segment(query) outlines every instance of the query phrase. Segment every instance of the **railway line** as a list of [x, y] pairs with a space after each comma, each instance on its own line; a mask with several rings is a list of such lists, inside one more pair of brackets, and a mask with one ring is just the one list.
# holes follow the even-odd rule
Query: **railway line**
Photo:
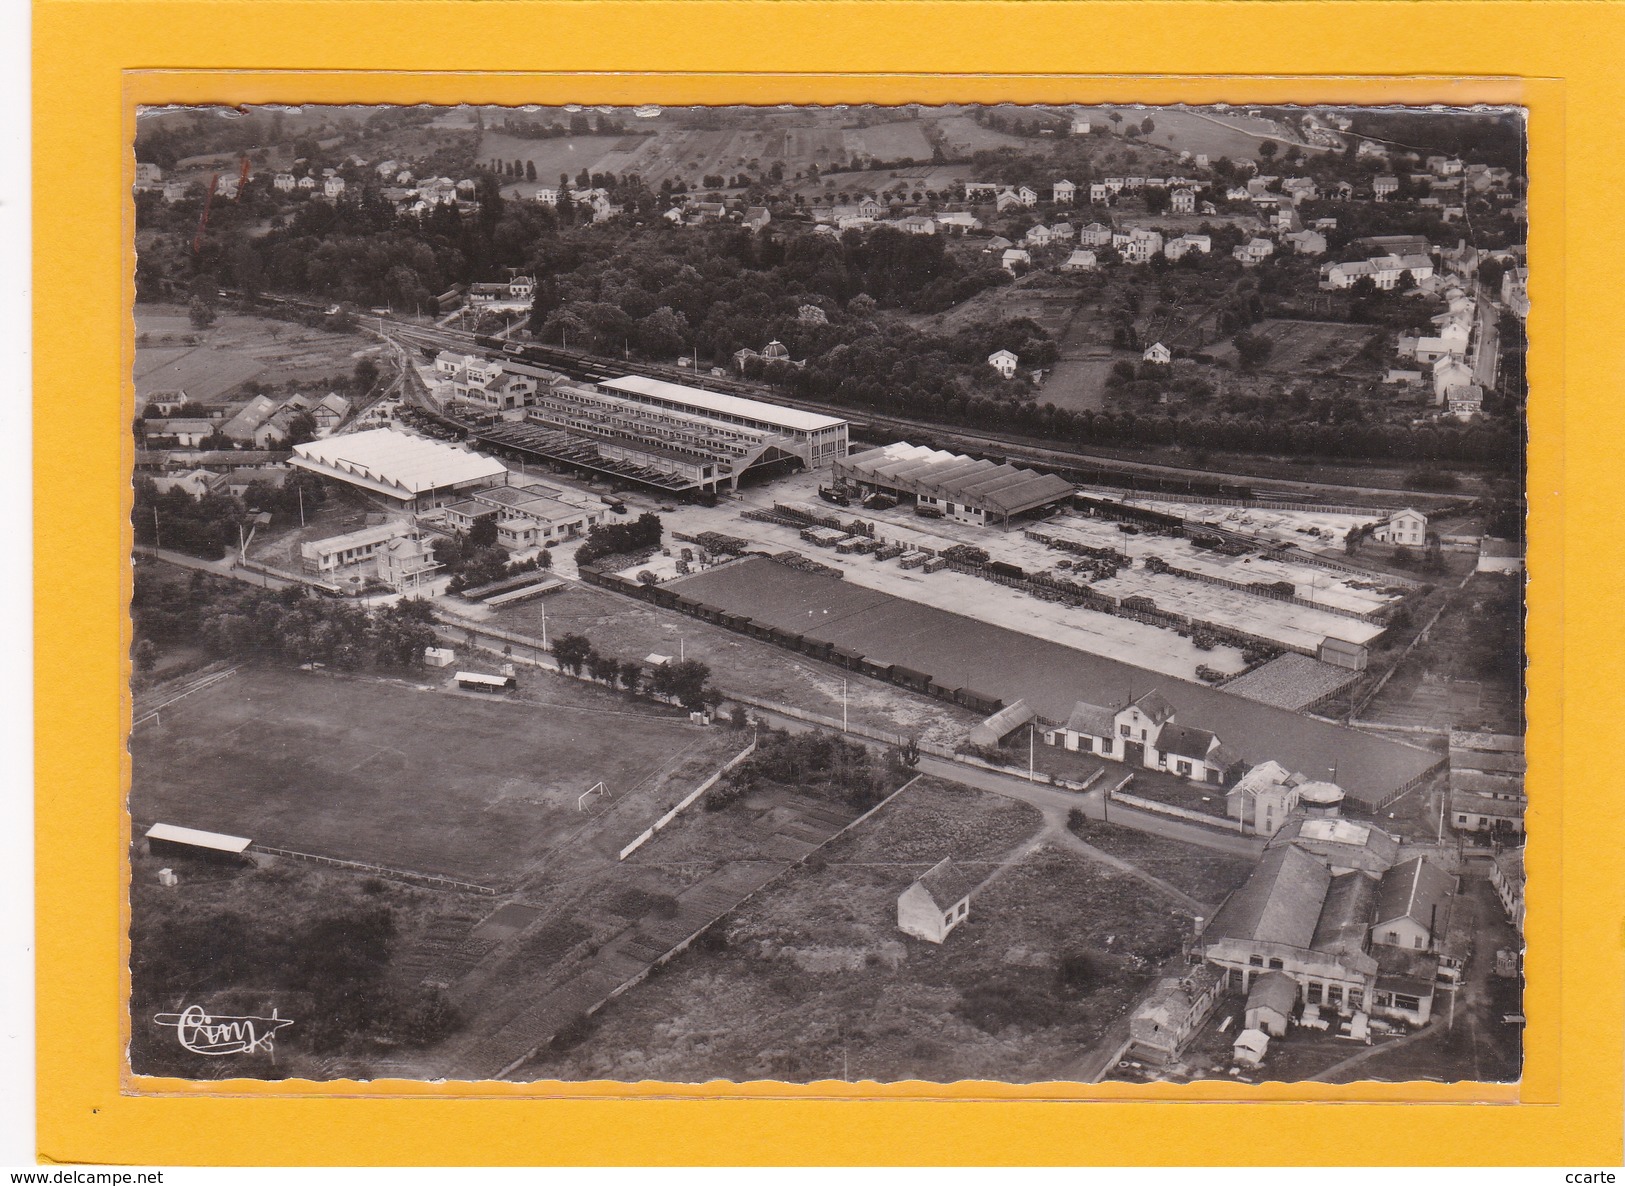
[[[397, 320], [386, 314], [375, 314], [382, 334], [421, 351], [453, 350], [504, 356], [550, 368], [588, 383], [633, 374], [844, 418], [850, 422], [855, 434], [884, 439], [899, 439], [1051, 470], [1081, 485], [1110, 486], [1177, 497], [1240, 499], [1263, 497], [1332, 505], [1417, 496], [1396, 485], [1357, 485], [1239, 475], [1120, 458], [1083, 449], [1046, 447], [1014, 435], [957, 427], [804, 399], [790, 400], [772, 388], [742, 380], [699, 373], [693, 369], [597, 355], [581, 350], [506, 340], [497, 336]], [[406, 402], [458, 438], [466, 436], [472, 426], [436, 407], [407, 380]], [[252, 302], [313, 310], [330, 308], [322, 302], [292, 297], [256, 297]], [[1469, 496], [1430, 495], [1431, 503], [1471, 503]]]

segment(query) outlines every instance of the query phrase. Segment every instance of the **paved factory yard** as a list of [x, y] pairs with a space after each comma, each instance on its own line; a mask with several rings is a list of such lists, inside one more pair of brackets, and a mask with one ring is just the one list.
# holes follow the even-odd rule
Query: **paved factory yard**
[[880, 662], [898, 664], [1011, 702], [1024, 698], [1045, 719], [1064, 720], [1077, 700], [1111, 704], [1157, 687], [1176, 708], [1181, 724], [1212, 730], [1251, 763], [1272, 759], [1312, 777], [1328, 776], [1335, 765], [1338, 783], [1358, 798], [1376, 802], [1436, 764], [1436, 754], [1324, 723], [1137, 666], [896, 597], [824, 574], [802, 572], [764, 558], [748, 558], [675, 581], [668, 587], [686, 597], [751, 617], [766, 625], [806, 634], [856, 651]]
[[1318, 511], [1307, 512], [1191, 502], [1159, 498], [1115, 496], [1104, 492], [1090, 491], [1091, 495], [1178, 516], [1260, 538], [1293, 544], [1311, 551], [1341, 550], [1346, 533], [1355, 526], [1376, 522], [1382, 517], [1378, 514], [1360, 515]]

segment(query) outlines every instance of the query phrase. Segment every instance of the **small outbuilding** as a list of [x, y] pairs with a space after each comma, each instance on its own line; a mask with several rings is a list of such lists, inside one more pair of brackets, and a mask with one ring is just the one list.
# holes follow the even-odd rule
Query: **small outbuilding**
[[1286, 1034], [1298, 996], [1298, 985], [1292, 978], [1279, 971], [1269, 971], [1255, 978], [1246, 1000], [1245, 1029], [1261, 1031], [1270, 1036], [1279, 1037]]
[[1268, 1049], [1269, 1036], [1260, 1030], [1248, 1028], [1237, 1036], [1233, 1045], [1233, 1056], [1236, 1063], [1249, 1067], [1256, 1067], [1261, 1063]]
[[897, 905], [898, 927], [908, 934], [936, 944], [942, 943], [951, 931], [967, 919], [971, 894], [979, 882], [950, 858], [944, 858], [909, 886], [899, 897]]
[[149, 853], [157, 857], [182, 856], [199, 857], [227, 862], [248, 861], [247, 851], [253, 843], [250, 839], [159, 822], [150, 827], [145, 834]]

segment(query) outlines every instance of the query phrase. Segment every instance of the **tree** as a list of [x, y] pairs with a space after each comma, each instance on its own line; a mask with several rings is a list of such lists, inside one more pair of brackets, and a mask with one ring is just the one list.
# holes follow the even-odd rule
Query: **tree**
[[1242, 370], [1253, 371], [1267, 361], [1273, 351], [1273, 344], [1270, 339], [1260, 334], [1243, 332], [1236, 335], [1233, 341]]
[[375, 360], [370, 357], [362, 357], [356, 364], [353, 374], [354, 388], [360, 393], [365, 393], [370, 390], [379, 378], [379, 368]]
[[158, 651], [156, 645], [149, 639], [142, 639], [136, 643], [133, 652], [133, 662], [137, 671], [143, 673], [149, 672], [156, 666], [158, 658]]
[[621, 662], [618, 677], [621, 684], [629, 693], [635, 694], [639, 691], [643, 674], [642, 666], [636, 661], [630, 660]]
[[287, 427], [288, 435], [286, 443], [288, 447], [309, 442], [314, 440], [318, 426], [314, 418], [307, 412], [300, 412], [289, 419]]
[[1154, 120], [1149, 115], [1143, 119], [1140, 125], [1140, 129], [1141, 133], [1148, 136], [1154, 132], [1155, 128]]
[[534, 160], [527, 160], [525, 164], [525, 175], [527, 181], [533, 182], [537, 180], [537, 172]]
[[580, 675], [584, 663], [593, 652], [592, 641], [578, 633], [570, 633], [554, 640], [552, 648], [555, 657], [561, 667], [575, 675]]
[[213, 325], [216, 319], [215, 311], [212, 305], [200, 296], [195, 296], [190, 299], [188, 310], [189, 319], [193, 328], [200, 330], [206, 329]]
[[1276, 142], [1269, 140], [1265, 140], [1259, 145], [1258, 154], [1261, 159], [1267, 161], [1272, 159], [1278, 151], [1279, 147]]

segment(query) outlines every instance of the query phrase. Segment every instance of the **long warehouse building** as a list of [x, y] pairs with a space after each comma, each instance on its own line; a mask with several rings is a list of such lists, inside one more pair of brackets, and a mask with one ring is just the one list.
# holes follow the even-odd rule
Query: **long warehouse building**
[[763, 476], [827, 466], [847, 452], [848, 424], [842, 419], [637, 376], [602, 381], [595, 386], [564, 384], [545, 385], [533, 395], [523, 422], [503, 422], [477, 430], [474, 437], [485, 447], [672, 492], [734, 490], [747, 472]]
[[944, 516], [966, 523], [1007, 527], [1017, 520], [1035, 518], [1070, 500], [1076, 491], [1074, 485], [1055, 475], [904, 443], [893, 443], [835, 461], [832, 472], [837, 482], [857, 487], [860, 491], [882, 493], [940, 510]]
[[294, 446], [290, 465], [392, 500], [405, 510], [420, 511], [458, 500], [462, 492], [506, 483], [508, 470], [500, 461], [464, 448], [385, 428], [329, 437]]

